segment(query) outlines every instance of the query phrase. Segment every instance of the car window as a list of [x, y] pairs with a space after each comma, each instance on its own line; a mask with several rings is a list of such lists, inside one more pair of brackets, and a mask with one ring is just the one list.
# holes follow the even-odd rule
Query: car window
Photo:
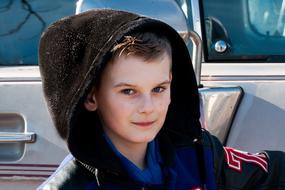
[[253, 30], [254, 30], [259, 34], [265, 37], [284, 37], [285, 35], [284, 20], [284, 1], [278, 0], [262, 0], [264, 1], [256, 0], [250, 0], [252, 1], [248, 1], [249, 19], [249, 21]]
[[0, 0], [0, 65], [37, 65], [37, 50], [39, 39], [41, 34], [48, 25], [58, 19], [65, 16], [71, 15], [75, 13], [75, 6], [76, 0], [62, 0], [58, 1], [42, 0]]
[[205, 59], [210, 62], [221, 61], [234, 62], [238, 61], [247, 62], [285, 62], [285, 19], [284, 15], [285, 7], [285, 0], [237, 0], [233, 1], [223, 0], [203, 0], [202, 3], [203, 8], [204, 22], [203, 26], [205, 30], [204, 35], [206, 40], [204, 45], [206, 53]]

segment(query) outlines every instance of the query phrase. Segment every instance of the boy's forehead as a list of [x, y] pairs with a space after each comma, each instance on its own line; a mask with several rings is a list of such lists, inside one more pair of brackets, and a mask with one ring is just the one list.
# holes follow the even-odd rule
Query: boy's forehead
[[118, 83], [119, 82], [129, 83], [134, 82], [147, 82], [151, 80], [156, 80], [160, 81], [169, 79], [170, 70], [171, 66], [171, 60], [169, 56], [161, 56], [156, 59], [146, 61], [142, 58], [137, 56], [131, 56], [133, 55], [128, 56], [124, 55], [116, 58], [112, 63], [108, 64], [106, 68], [106, 72], [104, 72], [104, 77], [108, 77], [114, 82]]

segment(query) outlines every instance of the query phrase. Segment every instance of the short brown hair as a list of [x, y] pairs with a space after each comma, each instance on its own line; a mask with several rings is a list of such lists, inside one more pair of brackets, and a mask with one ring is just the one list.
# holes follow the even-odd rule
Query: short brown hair
[[[162, 36], [160, 36], [157, 34], [149, 32], [142, 32], [138, 33], [132, 33], [134, 34], [124, 36], [123, 40], [115, 45], [114, 46], [111, 50], [110, 53], [110, 57], [108, 57], [107, 65], [115, 59], [122, 55], [132, 55], [137, 56], [142, 58], [146, 61], [154, 60], [158, 58], [166, 53], [171, 59], [172, 57], [172, 51], [171, 46], [169, 41], [166, 37]], [[100, 76], [94, 82], [96, 88], [99, 89], [100, 87], [101, 79], [103, 71], [106, 65], [104, 65], [101, 69], [98, 74]]]
[[135, 33], [131, 35], [126, 36], [125, 35], [123, 41], [115, 45], [111, 51], [112, 53], [112, 59], [122, 55], [133, 55], [138, 56], [143, 58], [147, 61], [157, 58], [165, 53], [171, 57], [172, 52], [170, 43], [166, 37], [162, 36], [160, 36], [157, 34], [149, 32], [142, 32], [140, 33]]

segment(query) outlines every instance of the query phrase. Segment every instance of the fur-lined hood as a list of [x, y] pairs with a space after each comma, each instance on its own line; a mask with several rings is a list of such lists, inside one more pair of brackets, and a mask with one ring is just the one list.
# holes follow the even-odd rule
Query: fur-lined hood
[[[171, 27], [163, 22], [131, 13], [106, 9], [104, 10], [93, 10], [76, 15], [64, 18], [51, 25], [41, 37], [39, 49], [39, 63], [45, 97], [56, 128], [61, 137], [66, 140], [70, 151], [77, 159], [87, 164], [95, 166], [104, 163], [108, 165], [113, 163], [105, 161], [104, 155], [108, 154], [113, 155], [101, 140], [100, 132], [102, 134], [101, 124], [96, 112], [89, 112], [84, 108], [83, 103], [85, 98], [110, 57], [110, 51], [114, 45], [126, 35], [136, 31], [149, 31], [166, 36], [171, 43], [172, 51], [172, 72], [173, 78], [171, 86], [171, 101], [164, 126], [161, 131], [174, 144], [181, 144], [186, 139], [199, 139], [201, 134], [201, 129], [199, 121], [199, 99], [196, 81], [189, 54], [187, 48], [179, 34]], [[98, 149], [101, 151], [98, 155]]]

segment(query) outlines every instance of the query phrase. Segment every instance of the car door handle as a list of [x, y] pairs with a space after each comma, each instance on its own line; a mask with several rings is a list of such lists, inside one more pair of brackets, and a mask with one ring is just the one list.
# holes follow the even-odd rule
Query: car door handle
[[9, 143], [20, 142], [31, 143], [35, 142], [36, 138], [36, 134], [34, 133], [25, 133], [9, 132], [0, 132], [0, 143]]

